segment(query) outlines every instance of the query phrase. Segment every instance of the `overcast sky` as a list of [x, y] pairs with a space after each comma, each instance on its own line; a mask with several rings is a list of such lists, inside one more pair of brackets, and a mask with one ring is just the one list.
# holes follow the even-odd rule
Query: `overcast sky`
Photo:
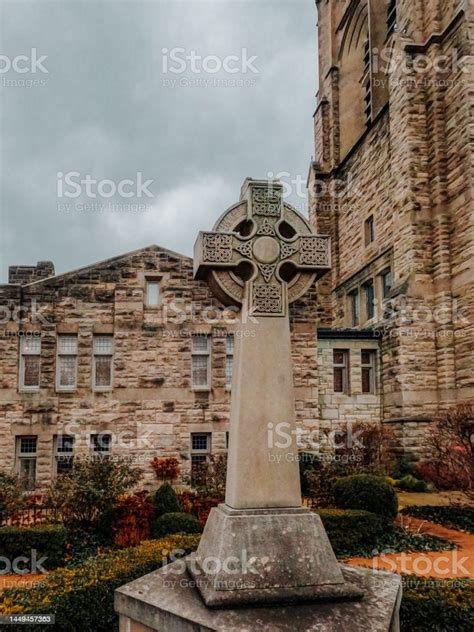
[[[210, 229], [218, 216], [237, 200], [244, 177], [265, 178], [285, 171], [284, 181], [305, 181], [312, 152], [312, 119], [317, 81], [315, 0], [186, 0], [122, 1], [109, 0], [9, 2], [1, 0], [0, 86], [1, 178], [0, 189], [0, 282], [6, 282], [9, 264], [33, 264], [38, 260], [52, 260], [60, 273], [154, 243], [190, 255], [197, 231]], [[306, 206], [301, 185], [294, 185], [290, 201], [303, 211]], [[67, 185], [67, 174], [76, 184], [88, 175], [98, 184]], [[138, 178], [153, 181], [139, 197]], [[123, 192], [132, 197], [110, 196], [124, 179]]]

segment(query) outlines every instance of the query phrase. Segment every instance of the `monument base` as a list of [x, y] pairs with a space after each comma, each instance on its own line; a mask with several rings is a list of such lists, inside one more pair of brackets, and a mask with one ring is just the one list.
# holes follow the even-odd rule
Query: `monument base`
[[207, 607], [225, 607], [245, 605], [305, 601], [361, 599], [363, 594], [359, 587], [352, 585], [345, 580], [319, 516], [306, 508], [236, 509], [223, 504], [212, 510], [196, 554], [187, 557], [187, 567]]
[[115, 596], [115, 608], [120, 617], [120, 632], [193, 632], [197, 630], [246, 632], [257, 629], [284, 632], [315, 632], [332, 632], [336, 630], [346, 631], [399, 632], [399, 610], [401, 598], [401, 578], [397, 575], [384, 572], [340, 566], [345, 581], [364, 593], [363, 601], [320, 602], [315, 604], [309, 603], [217, 609], [207, 609], [195, 587], [196, 583], [183, 569], [183, 562], [179, 561], [117, 589]]

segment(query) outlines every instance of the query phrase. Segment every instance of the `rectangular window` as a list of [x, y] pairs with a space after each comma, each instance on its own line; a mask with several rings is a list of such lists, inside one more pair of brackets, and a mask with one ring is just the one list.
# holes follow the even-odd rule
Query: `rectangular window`
[[111, 454], [112, 437], [111, 434], [105, 433], [95, 434], [91, 435], [91, 451], [93, 455], [105, 456]]
[[229, 335], [226, 339], [226, 388], [230, 390], [232, 386], [233, 365], [234, 351], [234, 335]]
[[349, 394], [349, 350], [333, 350], [333, 389], [335, 393], [340, 393]]
[[25, 482], [25, 483], [29, 489], [33, 489], [36, 483], [37, 450], [37, 436], [22, 436], [16, 438], [17, 466], [17, 472], [20, 479]]
[[191, 464], [192, 468], [195, 468], [207, 461], [211, 452], [211, 433], [191, 433]]
[[77, 360], [78, 344], [76, 335], [59, 335], [57, 341], [57, 390], [73, 390], [76, 388], [77, 376]]
[[364, 225], [364, 229], [365, 245], [367, 246], [372, 243], [375, 239], [375, 233], [374, 218], [372, 214], [370, 217], [366, 219]]
[[41, 342], [41, 338], [37, 337], [33, 337], [31, 338], [25, 338], [21, 339], [20, 374], [20, 386], [21, 390], [38, 390], [40, 386]]
[[113, 360], [113, 336], [109, 335], [98, 335], [94, 337], [93, 377], [93, 387], [97, 390], [109, 390], [112, 386]]
[[375, 350], [361, 350], [361, 365], [362, 387], [362, 393], [367, 394], [375, 394], [376, 390], [376, 354]]
[[192, 337], [192, 387], [195, 389], [208, 390], [210, 387], [210, 372], [211, 368], [210, 359], [210, 336], [197, 335]]
[[160, 305], [160, 285], [158, 281], [147, 281], [146, 286], [146, 305], [150, 307], [156, 307]]
[[382, 292], [383, 298], [386, 298], [391, 290], [393, 281], [392, 280], [392, 274], [391, 270], [387, 270], [381, 274], [382, 288]]
[[57, 476], [58, 475], [71, 473], [73, 467], [74, 451], [75, 438], [73, 436], [65, 435], [57, 435], [55, 438], [55, 449], [56, 471]]
[[351, 315], [351, 327], [355, 327], [359, 326], [360, 322], [359, 294], [358, 290], [349, 294], [350, 309]]
[[368, 281], [364, 286], [365, 299], [366, 309], [366, 320], [372, 320], [375, 315], [375, 302], [374, 285], [373, 281]]

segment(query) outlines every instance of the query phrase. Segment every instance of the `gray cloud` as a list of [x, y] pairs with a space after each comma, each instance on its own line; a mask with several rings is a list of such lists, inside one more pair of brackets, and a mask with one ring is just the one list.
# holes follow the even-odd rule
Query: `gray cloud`
[[[317, 79], [316, 40], [316, 12], [313, 0], [213, 0], [159, 0], [148, 2], [85, 1], [81, 2], [1, 2], [1, 54], [11, 59], [36, 47], [38, 55], [47, 55], [45, 65], [49, 73], [21, 74], [12, 71], [0, 74], [1, 105], [0, 280], [5, 282], [8, 264], [31, 264], [43, 259], [53, 260], [59, 273], [153, 243], [191, 255], [197, 230], [210, 228], [219, 214], [238, 199], [240, 185], [246, 176], [263, 178], [283, 171], [304, 180], [312, 151], [312, 116]], [[76, 199], [57, 198], [57, 172], [71, 172], [109, 180], [135, 179], [137, 171], [152, 180], [153, 199], [89, 199], [84, 195]], [[163, 73], [163, 51], [178, 48], [204, 56], [241, 55], [244, 47], [250, 56], [257, 56], [258, 74], [193, 74], [189, 69], [182, 74]], [[60, 211], [58, 203], [144, 203], [147, 209], [140, 212]], [[254, 80], [254, 87], [166, 87], [164, 79], [186, 80]], [[3, 82], [43, 78], [47, 84], [29, 88]], [[290, 200], [301, 209], [306, 203], [294, 194]]]

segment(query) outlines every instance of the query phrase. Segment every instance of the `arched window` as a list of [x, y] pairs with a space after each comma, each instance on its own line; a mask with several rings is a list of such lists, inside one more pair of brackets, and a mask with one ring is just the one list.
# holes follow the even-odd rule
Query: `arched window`
[[368, 9], [367, 0], [358, 0], [350, 5], [338, 29], [339, 43], [339, 100], [341, 151], [341, 159], [345, 156], [366, 129], [366, 124], [372, 120], [371, 60], [368, 20]]

